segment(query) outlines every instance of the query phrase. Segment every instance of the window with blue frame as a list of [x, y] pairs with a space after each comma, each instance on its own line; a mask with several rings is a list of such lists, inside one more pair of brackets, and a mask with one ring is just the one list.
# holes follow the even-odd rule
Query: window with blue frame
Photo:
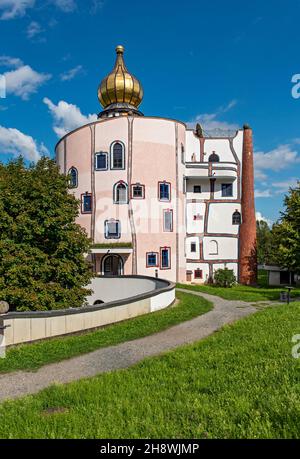
[[92, 195], [87, 193], [83, 195], [82, 196], [82, 213], [91, 213], [92, 211]]
[[71, 167], [68, 173], [69, 179], [69, 187], [72, 188], [77, 188], [78, 186], [78, 172], [76, 168], [75, 167]]
[[146, 254], [146, 266], [149, 267], [157, 267], [158, 265], [158, 253], [156, 252], [150, 252]]
[[121, 225], [119, 220], [110, 219], [105, 221], [105, 229], [104, 227], [105, 233], [105, 238], [108, 239], [119, 239], [121, 236]]
[[165, 247], [160, 249], [160, 253], [161, 269], [170, 269], [171, 265], [170, 260], [170, 250], [172, 250], [168, 247]]
[[171, 189], [171, 184], [167, 182], [159, 182], [159, 200], [164, 201], [170, 201]]
[[232, 197], [233, 195], [233, 187], [232, 183], [228, 184], [222, 184], [221, 187], [222, 193], [222, 197]]
[[107, 170], [108, 168], [108, 154], [105, 152], [100, 152], [95, 154], [95, 169], [98, 170]]

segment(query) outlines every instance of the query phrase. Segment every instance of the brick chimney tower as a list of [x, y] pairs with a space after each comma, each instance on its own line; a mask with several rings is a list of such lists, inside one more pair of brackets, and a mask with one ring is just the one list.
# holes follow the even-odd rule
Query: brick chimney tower
[[246, 285], [253, 285], [257, 283], [257, 264], [256, 241], [256, 222], [254, 196], [254, 178], [253, 155], [253, 149], [252, 130], [248, 125], [244, 125], [243, 147], [242, 160], [242, 195], [241, 199], [242, 219], [239, 236], [239, 283]]

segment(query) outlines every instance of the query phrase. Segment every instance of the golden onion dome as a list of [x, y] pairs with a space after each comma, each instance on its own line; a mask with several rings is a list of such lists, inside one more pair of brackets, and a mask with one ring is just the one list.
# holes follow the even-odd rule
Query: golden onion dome
[[143, 89], [141, 84], [137, 78], [128, 72], [123, 59], [124, 47], [120, 45], [116, 47], [117, 56], [114, 68], [110, 74], [103, 79], [98, 88], [98, 98], [104, 109], [113, 108], [115, 103], [119, 107], [136, 109], [141, 104], [143, 96]]

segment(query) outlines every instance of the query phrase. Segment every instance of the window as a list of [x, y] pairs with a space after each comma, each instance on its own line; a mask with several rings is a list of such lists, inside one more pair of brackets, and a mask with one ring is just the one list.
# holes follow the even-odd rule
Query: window
[[231, 184], [222, 184], [221, 187], [222, 193], [222, 197], [232, 197], [233, 195], [233, 185]]
[[203, 271], [199, 269], [196, 269], [194, 272], [194, 278], [197, 279], [202, 279], [203, 277]]
[[125, 150], [124, 146], [121, 142], [117, 141], [118, 142], [113, 143], [111, 147], [111, 169], [124, 169], [125, 167]]
[[219, 162], [219, 160], [220, 160], [218, 155], [213, 151], [213, 152], [209, 157], [208, 161], [211, 162]]
[[108, 166], [108, 156], [106, 152], [100, 152], [95, 154], [95, 170], [107, 170]]
[[163, 181], [165, 182], [159, 182], [159, 200], [164, 201], [170, 201], [171, 189], [171, 184], [167, 182]]
[[168, 247], [162, 247], [164, 248], [160, 248], [160, 264], [161, 262], [160, 268], [163, 269], [170, 269], [171, 267], [170, 253], [171, 249]]
[[203, 220], [203, 216], [199, 214], [197, 214], [193, 216], [193, 219], [194, 221], [201, 220], [199, 221]]
[[240, 225], [241, 223], [241, 216], [240, 211], [239, 213], [237, 209], [233, 214], [232, 217], [232, 224], [235, 225]]
[[185, 149], [183, 144], [181, 144], [181, 161], [183, 165], [185, 162]]
[[132, 190], [131, 192], [132, 198], [137, 199], [144, 199], [145, 197], [145, 186], [138, 183], [133, 185], [132, 186]]
[[127, 204], [128, 202], [128, 186], [125, 182], [121, 181], [114, 185], [114, 203], [119, 204]]
[[164, 218], [163, 219], [163, 228], [164, 232], [172, 232], [173, 230], [173, 210], [169, 210], [168, 208], [168, 210], [164, 210], [163, 213]]
[[190, 251], [193, 253], [197, 252], [196, 251], [196, 242], [191, 242], [191, 244], [190, 248], [191, 246]]
[[156, 252], [149, 252], [147, 253], [146, 254], [146, 267], [157, 267], [158, 265], [158, 253]]
[[92, 211], [92, 195], [88, 193], [87, 193], [81, 196], [81, 209], [82, 213], [91, 213]]
[[196, 193], [201, 193], [201, 186], [199, 185], [195, 185], [193, 188], [193, 192]]
[[121, 236], [121, 225], [119, 220], [116, 220], [112, 219], [110, 220], [106, 220], [105, 223], [105, 238], [108, 239], [119, 239]]
[[72, 188], [77, 188], [78, 186], [78, 172], [76, 168], [75, 167], [71, 167], [68, 173], [69, 179], [69, 187]]
[[209, 254], [212, 255], [218, 255], [218, 245], [217, 241], [213, 240], [212, 239], [209, 243]]

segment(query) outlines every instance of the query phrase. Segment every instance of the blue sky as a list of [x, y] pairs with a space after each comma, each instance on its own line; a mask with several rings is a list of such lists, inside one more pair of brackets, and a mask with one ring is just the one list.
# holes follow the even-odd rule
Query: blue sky
[[115, 59], [114, 49], [117, 44], [125, 45], [125, 58], [127, 66], [142, 82], [145, 94], [141, 109], [145, 114], [176, 118], [189, 123], [202, 122], [206, 130], [213, 128], [229, 129], [249, 123], [254, 129], [256, 169], [256, 209], [264, 218], [274, 221], [278, 218], [284, 194], [300, 175], [300, 100], [292, 97], [292, 76], [300, 73], [299, 48], [299, 0], [263, 2], [256, 0], [250, 2], [213, 0], [209, 2], [197, 0], [132, 1], [110, 0], [0, 0], [0, 73], [6, 77], [6, 98], [0, 98], [0, 160], [6, 161], [21, 150], [28, 159], [35, 159], [41, 154], [49, 152], [52, 157], [59, 136], [68, 130], [93, 119], [101, 109], [97, 97], [97, 87], [102, 78], [111, 70]]

